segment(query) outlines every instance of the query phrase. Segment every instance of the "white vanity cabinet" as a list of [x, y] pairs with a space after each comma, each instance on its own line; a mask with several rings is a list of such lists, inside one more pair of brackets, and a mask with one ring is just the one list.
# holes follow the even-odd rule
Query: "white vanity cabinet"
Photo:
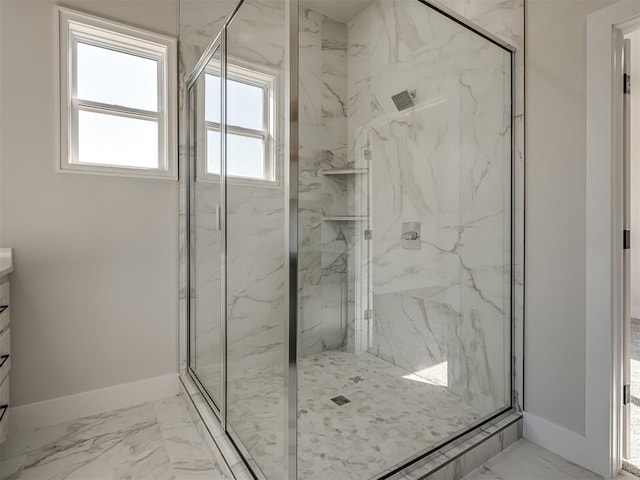
[[10, 322], [11, 310], [10, 287], [10, 274], [13, 270], [13, 254], [12, 249], [6, 248], [0, 248], [0, 443], [6, 440], [8, 433], [9, 409], [9, 394], [11, 359], [11, 337]]

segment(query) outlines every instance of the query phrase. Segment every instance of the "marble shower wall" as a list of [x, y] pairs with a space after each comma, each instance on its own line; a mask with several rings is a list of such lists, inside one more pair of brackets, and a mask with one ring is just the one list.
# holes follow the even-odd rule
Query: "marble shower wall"
[[[517, 390], [521, 390], [522, 334], [523, 317], [522, 300], [523, 283], [522, 279], [524, 218], [523, 211], [524, 186], [523, 125], [523, 51], [524, 9], [523, 0], [443, 0], [439, 3], [516, 46], [516, 82], [515, 121], [516, 153], [514, 177], [516, 200], [514, 285], [515, 371], [515, 385]], [[207, 45], [211, 42], [235, 4], [236, 0], [207, 1], [203, 0], [180, 0], [180, 79], [182, 83]], [[339, 271], [334, 276], [344, 275], [345, 249], [350, 248], [341, 240], [342, 236], [348, 238], [350, 224], [334, 224], [322, 230], [318, 216], [310, 206], [308, 216], [309, 233], [304, 235], [310, 242], [307, 253], [312, 259], [310, 271], [322, 272], [321, 264], [331, 265], [331, 269]], [[343, 321], [333, 317], [318, 329], [313, 317], [301, 320], [305, 328], [301, 351], [309, 353], [320, 350], [324, 344], [332, 347], [339, 344], [343, 338]], [[307, 177], [301, 177], [301, 187], [309, 184], [309, 191], [325, 191], [322, 184], [326, 179], [319, 175], [312, 175], [317, 163], [337, 168], [352, 165], [353, 156], [348, 154], [331, 141], [327, 146], [318, 145], [317, 150], [325, 150], [319, 159], [309, 154], [308, 161], [313, 164]], [[316, 293], [322, 288], [331, 291], [311, 299], [311, 289], [300, 293], [308, 300], [307, 309], [325, 309], [329, 312], [336, 312], [323, 298], [337, 298], [337, 283], [329, 282], [327, 287], [320, 287], [321, 281], [315, 279]], [[180, 367], [182, 372], [186, 364], [186, 280], [183, 260], [181, 270], [180, 293], [181, 316], [180, 329], [181, 348]], [[424, 309], [420, 295], [410, 296], [410, 290], [404, 294], [404, 302], [413, 302], [409, 309]], [[186, 215], [184, 189], [184, 176], [181, 176], [180, 225], [184, 226]], [[323, 243], [326, 260], [322, 260], [316, 247], [311, 245], [319, 240]], [[351, 53], [367, 47], [350, 41], [349, 49]], [[180, 163], [183, 172], [185, 159], [184, 142], [181, 142]], [[187, 236], [183, 228], [180, 233], [181, 247], [183, 253]], [[434, 359], [444, 358], [437, 348], [430, 346]], [[347, 109], [351, 110], [353, 101], [350, 82]], [[311, 205], [318, 199], [309, 192], [308, 200]], [[309, 286], [315, 286], [311, 279], [320, 277], [314, 274], [307, 281]], [[442, 331], [441, 324], [434, 324], [434, 331]], [[322, 117], [322, 108], [314, 112]], [[435, 340], [442, 338], [438, 334], [431, 337]], [[185, 130], [181, 114], [181, 131]], [[318, 81], [319, 77], [315, 75], [310, 81]], [[318, 132], [311, 126], [307, 132]], [[321, 72], [317, 66], [312, 72]], [[354, 61], [349, 58], [350, 69]], [[389, 5], [395, 2], [382, 0]], [[301, 243], [301, 250], [308, 247]], [[340, 290], [342, 296], [344, 289], [341, 285]], [[308, 208], [301, 202], [302, 209]], [[341, 233], [341, 228], [348, 232]], [[309, 305], [315, 302], [316, 307]]]
[[[226, 41], [227, 63], [269, 74], [273, 80], [273, 100], [275, 111], [273, 143], [275, 182], [259, 181], [249, 182], [232, 177], [227, 180], [226, 219], [227, 356], [227, 421], [249, 453], [256, 469], [262, 470], [266, 478], [285, 478], [284, 465], [271, 462], [272, 457], [286, 458], [284, 435], [286, 412], [285, 368], [288, 315], [287, 301], [288, 295], [286, 237], [286, 224], [284, 168], [286, 131], [284, 121], [288, 113], [284, 92], [288, 67], [286, 15], [286, 0], [246, 0], [227, 29]], [[259, 387], [242, 381], [248, 372], [256, 368], [268, 368], [272, 374], [257, 404], [247, 393], [247, 389]], [[261, 442], [260, 421], [273, 425], [274, 432], [267, 442]], [[228, 163], [242, 161], [229, 153]]]
[[195, 256], [191, 271], [193, 288], [191, 302], [193, 343], [192, 348], [192, 365], [218, 403], [221, 398], [221, 379], [220, 374], [221, 346], [221, 236], [216, 227], [216, 208], [220, 201], [220, 190], [218, 184], [198, 182], [194, 184], [194, 213], [192, 217], [192, 251]]
[[[323, 221], [323, 216], [344, 215], [348, 210], [348, 196], [353, 196], [352, 187], [345, 179], [321, 175], [321, 169], [346, 167], [347, 135], [346, 103], [347, 99], [347, 26], [312, 10], [301, 8], [301, 123], [300, 132], [302, 147], [300, 153], [300, 313], [302, 329], [299, 352], [302, 356], [329, 349], [341, 348], [345, 343], [347, 323], [353, 316], [352, 287], [349, 291], [349, 252], [353, 247], [353, 225]], [[241, 230], [234, 239], [229, 262], [234, 258], [239, 258], [238, 270], [246, 273], [253, 254], [259, 254], [252, 240], [273, 228], [279, 228], [268, 235], [270, 248], [284, 247], [284, 232], [276, 224], [282, 220], [283, 189], [238, 188], [230, 187], [229, 213]], [[181, 3], [180, 69], [182, 82], [214, 37], [236, 2], [222, 2], [214, 7], [212, 2], [186, 0]], [[263, 48], [253, 59], [248, 41], [234, 42], [234, 32], [240, 33], [240, 27], [230, 27], [229, 55], [272, 68], [283, 60], [284, 51], [264, 41], [278, 27], [260, 17], [260, 8], [267, 8], [267, 2], [251, 2], [243, 8], [241, 18], [252, 32], [251, 39], [262, 38]], [[243, 358], [243, 365], [248, 367], [262, 362], [269, 349], [266, 345], [281, 345], [280, 326], [276, 327], [284, 304], [278, 304], [272, 319], [252, 327], [245, 300], [239, 304], [237, 312], [247, 325], [247, 358]], [[215, 202], [192, 198], [198, 210], [191, 220], [198, 226], [194, 238], [208, 238], [206, 249], [196, 249], [198, 269], [205, 275], [200, 290], [214, 288], [219, 280], [210, 275], [218, 263], [214, 252], [217, 246], [206, 220], [214, 221]], [[214, 363], [218, 356], [218, 346], [213, 338], [219, 331], [215, 326], [217, 316], [206, 313], [216, 311], [215, 296], [211, 295], [204, 299], [191, 301], [202, 311], [200, 318], [208, 318], [198, 348], [200, 364]], [[184, 319], [181, 323], [181, 371], [186, 365], [186, 336]], [[195, 189], [211, 200], [217, 193], [214, 186], [206, 184]], [[260, 288], [271, 285], [283, 286], [282, 279], [276, 274], [269, 282], [260, 282]], [[256, 210], [242, 212], [242, 205], [259, 205], [263, 215], [256, 215]], [[182, 306], [186, 295], [186, 282], [183, 274], [181, 293]], [[251, 228], [241, 227], [242, 215]], [[237, 290], [250, 291], [247, 287], [238, 285]], [[255, 302], [252, 307], [260, 309], [261, 302]], [[207, 352], [206, 344], [209, 340], [212, 348]], [[181, 205], [186, 203], [183, 189]], [[284, 73], [279, 87], [284, 87]], [[250, 21], [251, 9], [256, 18]], [[182, 231], [183, 244], [186, 239]]]
[[[372, 254], [373, 316], [370, 351], [391, 363], [447, 385], [449, 389], [487, 414], [509, 404], [510, 346], [510, 209], [511, 114], [510, 95], [510, 54], [419, 2], [407, 0], [379, 0], [351, 22], [349, 32], [349, 145], [354, 158], [364, 144], [370, 151]], [[403, 222], [421, 222], [421, 250], [403, 250], [400, 237]], [[404, 90], [416, 90], [415, 108], [398, 113], [390, 96]]]
[[299, 221], [299, 320], [301, 327], [299, 342], [300, 355], [304, 356], [345, 346], [348, 319], [353, 318], [353, 304], [349, 286], [353, 284], [353, 272], [349, 268], [354, 232], [353, 225], [347, 222], [325, 221], [326, 217], [347, 215], [349, 211], [349, 195], [353, 196], [352, 180], [339, 175], [323, 175], [322, 170], [347, 168], [347, 25], [304, 7], [304, 0], [301, 4], [300, 25], [300, 82]]
[[[284, 137], [284, 117], [286, 111], [283, 92], [286, 67], [286, 40], [284, 0], [250, 0], [245, 2], [227, 31], [227, 63], [271, 72], [275, 79], [274, 101], [277, 114], [275, 134], [275, 182], [248, 183], [239, 179], [230, 178], [227, 185], [226, 223], [227, 228], [227, 350], [229, 371], [261, 366], [267, 363], [283, 363], [284, 353], [285, 327], [288, 321], [286, 308], [285, 239]], [[228, 162], [240, 161], [228, 156]]]
[[[275, 142], [277, 178], [275, 184], [256, 185], [235, 181], [229, 183], [227, 195], [227, 233], [229, 348], [229, 359], [237, 370], [272, 362], [282, 362], [285, 335], [284, 220], [283, 158], [284, 136], [284, 98], [285, 38], [283, 1], [277, 0], [246, 1], [228, 32], [229, 64], [235, 57], [240, 63], [273, 70], [279, 88], [275, 96], [279, 118]], [[196, 263], [195, 289], [191, 292], [192, 309], [196, 314], [197, 365], [214, 367], [219, 360], [219, 268], [219, 236], [215, 230], [215, 209], [220, 200], [217, 185], [198, 181], [192, 191], [191, 203], [196, 206], [190, 217], [194, 230], [191, 240]], [[196, 0], [182, 0], [180, 5], [181, 21], [179, 70], [183, 90], [186, 79], [206, 49], [212, 42], [238, 0], [211, 2]], [[181, 166], [181, 216], [186, 217], [185, 171], [187, 158], [183, 141], [180, 158]], [[186, 368], [186, 305], [181, 308], [181, 372]], [[181, 304], [185, 305], [187, 290], [185, 268], [181, 274]], [[181, 129], [183, 139], [187, 130], [182, 104]], [[186, 243], [186, 231], [181, 233], [182, 244]]]
[[[187, 366], [187, 324], [188, 320], [187, 307], [188, 290], [187, 273], [187, 265], [189, 261], [186, 254], [186, 246], [188, 239], [186, 228], [187, 208], [186, 185], [189, 180], [186, 174], [186, 168], [189, 153], [186, 149], [187, 120], [185, 114], [186, 81], [204, 52], [213, 41], [238, 0], [219, 0], [212, 2], [205, 0], [179, 0], [179, 15], [180, 19], [178, 48], [179, 114], [179, 200], [179, 242], [180, 254], [179, 303], [179, 372], [184, 372]], [[201, 360], [206, 364], [211, 362], [215, 356], [217, 348], [214, 341], [207, 357]], [[210, 318], [207, 337], [215, 336], [215, 319]], [[215, 254], [215, 239], [209, 234], [209, 251]], [[211, 272], [215, 267], [214, 263], [205, 262], [201, 269]], [[207, 288], [215, 288], [215, 278], [210, 275], [202, 281], [211, 283]], [[210, 297], [206, 302], [208, 311], [214, 311], [215, 305], [211, 302], [215, 299]], [[206, 344], [202, 341], [202, 347], [198, 349], [206, 357]], [[215, 197], [217, 192], [209, 192], [204, 195], [210, 198]], [[198, 263], [208, 256], [202, 251]], [[192, 226], [196, 218], [192, 215]], [[196, 235], [191, 235], [192, 242]], [[201, 213], [212, 213], [205, 210]], [[190, 302], [195, 301], [192, 295]]]
[[525, 115], [524, 102], [524, 43], [525, 13], [524, 0], [440, 0], [440, 4], [503, 40], [514, 47], [514, 89], [513, 112], [514, 154], [512, 179], [513, 185], [513, 253], [513, 265], [513, 296], [512, 300], [513, 356], [512, 360], [513, 406], [516, 410], [521, 410], [523, 386], [524, 310], [524, 274], [525, 184], [524, 177], [525, 167], [524, 144], [525, 139], [524, 122]]
[[514, 193], [513, 284], [513, 362], [514, 408], [521, 410], [523, 386], [524, 310], [524, 238], [525, 220], [524, 199], [525, 185], [524, 176], [525, 168], [524, 145], [524, 120], [525, 116], [524, 101], [524, 0], [440, 0], [441, 4], [512, 45], [515, 49], [514, 81], [515, 79], [513, 126], [515, 139], [513, 181]]

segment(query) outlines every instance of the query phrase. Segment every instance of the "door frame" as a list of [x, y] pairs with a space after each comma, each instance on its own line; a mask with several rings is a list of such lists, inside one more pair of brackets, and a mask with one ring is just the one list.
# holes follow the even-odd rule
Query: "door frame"
[[620, 470], [622, 462], [623, 404], [622, 400], [623, 378], [623, 331], [622, 327], [623, 287], [623, 251], [622, 247], [623, 223], [623, 90], [622, 71], [623, 35], [640, 27], [640, 3], [635, 0], [623, 0], [587, 17], [587, 108], [586, 207], [586, 324], [585, 433], [579, 445], [560, 448], [558, 453], [608, 478], [614, 477]]
[[[622, 101], [623, 107], [622, 144], [623, 166], [622, 177], [623, 199], [623, 227], [624, 231], [622, 259], [623, 265], [622, 276], [622, 322], [621, 326], [622, 378], [623, 388], [631, 385], [631, 378], [630, 363], [631, 357], [631, 335], [630, 326], [631, 316], [630, 312], [631, 300], [630, 292], [631, 280], [631, 261], [630, 238], [626, 234], [632, 230], [631, 219], [631, 193], [630, 189], [631, 183], [631, 153], [630, 149], [631, 121], [631, 98], [624, 85], [623, 90]], [[631, 417], [630, 402], [626, 402], [625, 390], [623, 390], [622, 405], [621, 432], [622, 436], [621, 453], [623, 460], [628, 457], [631, 440], [630, 435]], [[616, 48], [621, 45], [622, 51], [622, 67], [625, 83], [631, 76], [631, 40], [621, 37], [621, 32], [617, 31], [615, 40]]]

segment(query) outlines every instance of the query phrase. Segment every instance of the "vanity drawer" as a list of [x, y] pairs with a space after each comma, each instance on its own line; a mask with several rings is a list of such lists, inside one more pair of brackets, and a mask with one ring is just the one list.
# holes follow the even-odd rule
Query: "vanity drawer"
[[0, 443], [4, 442], [7, 438], [8, 434], [9, 404], [9, 377], [5, 378], [0, 387]]
[[10, 319], [10, 287], [9, 282], [5, 282], [7, 283], [0, 284], [0, 331], [4, 330], [8, 326]]

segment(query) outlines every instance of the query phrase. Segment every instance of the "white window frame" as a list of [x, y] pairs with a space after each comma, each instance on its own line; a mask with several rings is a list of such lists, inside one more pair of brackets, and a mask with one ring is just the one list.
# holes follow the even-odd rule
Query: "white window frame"
[[[177, 180], [177, 125], [176, 40], [169, 37], [57, 6], [59, 33], [60, 102], [60, 158], [56, 166], [57, 172]], [[158, 107], [157, 112], [77, 99], [77, 46], [79, 42], [102, 48], [150, 59], [158, 62]], [[158, 168], [149, 168], [81, 163], [78, 153], [78, 117], [80, 111], [89, 111], [121, 117], [158, 121]]]
[[[275, 100], [277, 85], [277, 74], [266, 69], [257, 69], [255, 65], [249, 66], [243, 62], [228, 58], [226, 72], [227, 79], [257, 87], [263, 88], [263, 130], [257, 130], [226, 124], [227, 133], [253, 138], [263, 139], [264, 178], [228, 175], [228, 182], [235, 184], [243, 184], [267, 186], [279, 186], [275, 148], [276, 128], [276, 104]], [[198, 170], [205, 173], [199, 176], [200, 181], [219, 183], [220, 179], [219, 174], [209, 172], [208, 168], [207, 145], [208, 131], [221, 132], [221, 127], [220, 123], [208, 121], [204, 118], [204, 157]], [[212, 60], [205, 70], [205, 75], [213, 75], [221, 78], [221, 70], [220, 63]], [[200, 107], [204, 110], [204, 104]]]

